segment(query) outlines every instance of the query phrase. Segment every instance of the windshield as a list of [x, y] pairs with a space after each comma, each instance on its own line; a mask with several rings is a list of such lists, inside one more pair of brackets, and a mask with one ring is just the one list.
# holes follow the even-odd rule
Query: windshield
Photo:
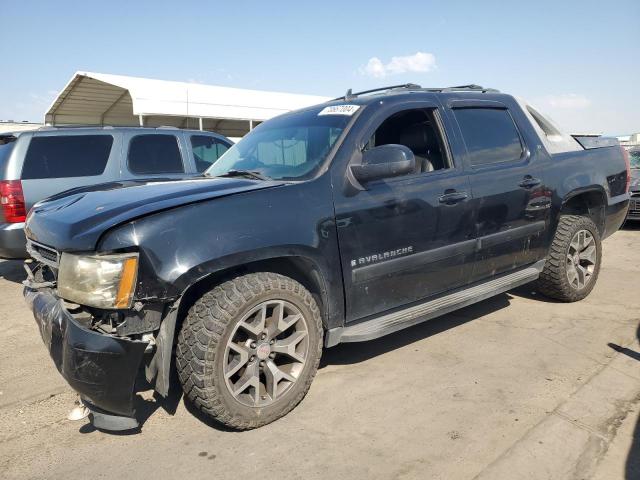
[[636, 169], [640, 169], [640, 150], [635, 150], [633, 151], [629, 151], [630, 164], [631, 168]]
[[219, 158], [204, 174], [210, 176], [217, 176], [245, 171], [255, 172], [264, 177], [276, 180], [299, 180], [312, 177], [327, 157], [331, 149], [351, 119], [351, 115], [331, 113], [326, 114], [326, 109], [320, 107], [277, 117], [262, 124], [248, 134]]

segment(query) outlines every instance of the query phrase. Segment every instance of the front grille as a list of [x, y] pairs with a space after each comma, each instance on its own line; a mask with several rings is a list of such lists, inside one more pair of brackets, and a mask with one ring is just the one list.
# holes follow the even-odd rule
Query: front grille
[[628, 213], [635, 216], [636, 215], [640, 215], [640, 196], [637, 194], [633, 194], [632, 198], [630, 200]]
[[38, 246], [34, 246], [35, 250], [47, 260], [54, 262], [57, 262], [57, 253], [54, 251]]
[[32, 258], [45, 264], [56, 269], [58, 268], [59, 258], [59, 254], [56, 250], [46, 246], [30, 240], [27, 240], [27, 251]]

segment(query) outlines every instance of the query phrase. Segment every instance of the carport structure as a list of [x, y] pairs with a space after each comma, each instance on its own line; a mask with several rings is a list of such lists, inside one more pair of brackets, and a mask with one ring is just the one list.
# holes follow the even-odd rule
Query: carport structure
[[55, 126], [90, 125], [132, 126], [169, 126], [213, 131], [229, 137], [241, 137], [260, 122], [289, 111], [324, 102], [327, 97], [243, 89], [208, 85], [87, 72], [76, 72], [45, 113], [45, 124]]

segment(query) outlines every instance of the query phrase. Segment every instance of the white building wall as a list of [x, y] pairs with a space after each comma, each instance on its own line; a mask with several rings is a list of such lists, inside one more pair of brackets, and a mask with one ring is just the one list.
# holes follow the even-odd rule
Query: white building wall
[[30, 130], [34, 130], [42, 126], [44, 124], [38, 123], [26, 122], [22, 122], [4, 121], [0, 120], [0, 133], [13, 132]]

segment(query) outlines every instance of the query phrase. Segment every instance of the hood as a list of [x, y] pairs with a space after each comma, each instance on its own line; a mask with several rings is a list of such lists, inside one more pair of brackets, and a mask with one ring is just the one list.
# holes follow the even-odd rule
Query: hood
[[28, 238], [62, 251], [93, 251], [101, 235], [108, 229], [131, 220], [160, 211], [193, 203], [251, 191], [277, 187], [285, 182], [265, 181], [257, 181], [240, 178], [222, 178], [192, 177], [179, 180], [134, 180], [79, 188], [56, 195], [34, 205], [27, 217], [25, 231]]

